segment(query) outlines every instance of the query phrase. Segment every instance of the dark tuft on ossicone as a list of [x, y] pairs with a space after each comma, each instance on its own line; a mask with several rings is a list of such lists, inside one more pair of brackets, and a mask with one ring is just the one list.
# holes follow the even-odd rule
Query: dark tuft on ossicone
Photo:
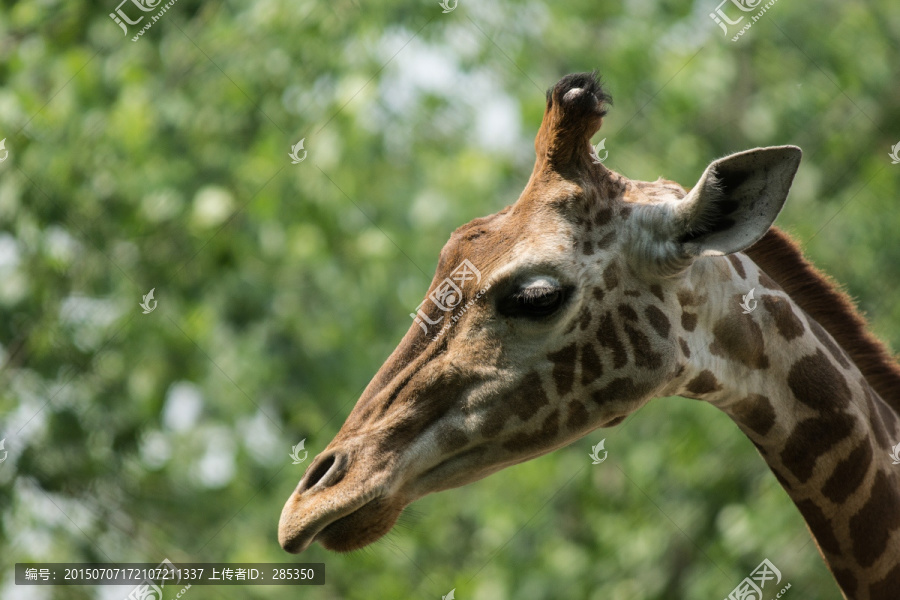
[[[547, 108], [553, 107], [554, 102], [560, 102], [568, 108], [585, 108], [591, 110], [600, 116], [605, 116], [613, 102], [611, 95], [604, 90], [602, 80], [596, 71], [571, 74], [564, 77], [552, 88], [547, 91]], [[568, 94], [573, 90], [583, 90], [574, 94]]]

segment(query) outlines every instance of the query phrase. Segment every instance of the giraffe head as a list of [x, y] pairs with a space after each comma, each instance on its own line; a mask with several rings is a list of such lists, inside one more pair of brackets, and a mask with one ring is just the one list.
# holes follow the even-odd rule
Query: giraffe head
[[369, 544], [389, 531], [406, 505], [429, 493], [457, 487], [571, 443], [596, 428], [616, 425], [652, 398], [673, 389], [686, 358], [679, 345], [676, 311], [662, 299], [674, 297], [673, 288], [698, 259], [741, 251], [764, 235], [781, 209], [799, 162], [799, 148], [785, 147], [752, 150], [712, 162], [690, 194], [673, 182], [636, 183], [603, 167], [592, 151], [589, 138], [600, 128], [609, 99], [592, 73], [566, 76], [547, 95], [546, 109], [535, 143], [537, 157], [531, 177], [517, 202], [496, 214], [474, 220], [455, 231], [441, 252], [436, 274], [408, 332], [363, 393], [336, 437], [311, 465], [283, 509], [278, 540], [287, 551], [300, 552], [316, 540], [330, 550], [349, 551]]

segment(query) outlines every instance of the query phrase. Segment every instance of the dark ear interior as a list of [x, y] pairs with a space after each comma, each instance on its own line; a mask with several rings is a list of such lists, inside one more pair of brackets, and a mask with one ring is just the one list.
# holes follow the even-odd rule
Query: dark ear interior
[[715, 179], [710, 184], [709, 194], [717, 194], [719, 197], [706, 202], [692, 224], [693, 228], [684, 232], [677, 241], [682, 244], [692, 242], [715, 233], [725, 231], [735, 226], [740, 213], [741, 205], [737, 192], [750, 176], [750, 172], [719, 166], [710, 174]]
[[799, 148], [791, 146], [749, 150], [717, 160], [708, 167], [695, 188], [684, 198], [680, 212], [680, 227], [675, 239], [690, 256], [719, 255], [742, 251], [760, 239], [772, 225], [784, 204], [802, 155]]

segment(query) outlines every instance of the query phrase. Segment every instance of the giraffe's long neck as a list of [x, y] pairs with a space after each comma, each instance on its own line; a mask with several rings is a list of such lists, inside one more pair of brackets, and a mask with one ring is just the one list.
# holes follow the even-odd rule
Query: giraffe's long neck
[[[675, 393], [708, 401], [728, 414], [756, 446], [803, 516], [845, 596], [859, 600], [886, 600], [900, 598], [900, 465], [892, 465], [891, 446], [900, 442], [900, 420], [875, 392], [836, 341], [745, 255], [699, 261], [693, 267], [678, 298], [681, 305], [686, 369]], [[753, 288], [757, 305], [743, 298]]]

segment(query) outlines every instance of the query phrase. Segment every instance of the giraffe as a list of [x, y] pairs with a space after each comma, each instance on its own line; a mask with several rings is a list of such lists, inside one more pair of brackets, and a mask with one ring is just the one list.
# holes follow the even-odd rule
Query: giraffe
[[[845, 598], [884, 600], [900, 595], [900, 475], [890, 462], [891, 441], [900, 441], [900, 367], [871, 333], [846, 294], [804, 259], [797, 245], [773, 224], [786, 199], [801, 158], [799, 147], [756, 148], [713, 161], [690, 190], [663, 178], [651, 183], [627, 179], [595, 160], [589, 140], [599, 130], [611, 99], [593, 73], [567, 75], [548, 91], [544, 116], [535, 140], [536, 162], [523, 192], [513, 205], [456, 229], [444, 247], [427, 298], [408, 332], [369, 384], [332, 442], [316, 457], [285, 504], [279, 523], [279, 543], [289, 552], [300, 553], [314, 542], [339, 553], [366, 546], [390, 531], [405, 506], [426, 494], [461, 486], [569, 444], [596, 429], [615, 426], [654, 397], [681, 396], [708, 402], [726, 413], [755, 446], [799, 510]], [[755, 310], [740, 310], [750, 289], [757, 291]]]

